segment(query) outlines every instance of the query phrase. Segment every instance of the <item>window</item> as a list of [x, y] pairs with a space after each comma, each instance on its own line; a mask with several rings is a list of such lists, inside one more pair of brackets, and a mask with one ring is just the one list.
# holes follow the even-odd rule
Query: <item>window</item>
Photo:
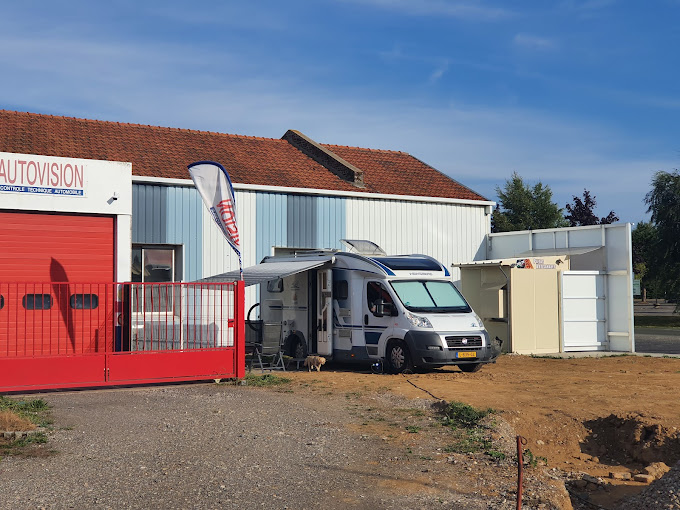
[[0, 295], [0, 309], [4, 308], [4, 296]]
[[386, 288], [382, 283], [376, 281], [372, 281], [367, 283], [367, 302], [369, 310], [376, 316], [380, 316], [378, 312], [378, 303], [381, 299], [385, 305], [389, 305], [391, 312], [388, 312], [388, 315], [392, 314], [396, 314], [396, 311], [392, 297]]
[[348, 291], [348, 280], [334, 280], [333, 285], [335, 295], [335, 299], [340, 300], [345, 300], [349, 298]]
[[273, 293], [279, 293], [283, 292], [283, 280], [279, 278], [275, 280], [271, 280], [267, 282], [267, 291]]
[[415, 280], [413, 281], [392, 281], [391, 284], [400, 300], [408, 310], [415, 312], [448, 313], [469, 313], [471, 310], [464, 298], [451, 282], [447, 281], [437, 281]]
[[25, 309], [30, 310], [46, 310], [52, 308], [52, 300], [50, 294], [26, 294], [22, 299], [22, 304]]
[[174, 246], [141, 246], [133, 246], [132, 252], [131, 281], [136, 282], [173, 282], [180, 279], [178, 268], [179, 248]]
[[131, 281], [151, 285], [133, 285], [133, 312], [163, 312], [170, 309], [180, 290], [178, 286], [166, 285], [181, 280], [179, 268], [181, 267], [181, 247], [169, 245], [136, 245], [132, 248]]
[[95, 294], [74, 294], [70, 296], [70, 307], [74, 309], [96, 309], [98, 306], [98, 296]]

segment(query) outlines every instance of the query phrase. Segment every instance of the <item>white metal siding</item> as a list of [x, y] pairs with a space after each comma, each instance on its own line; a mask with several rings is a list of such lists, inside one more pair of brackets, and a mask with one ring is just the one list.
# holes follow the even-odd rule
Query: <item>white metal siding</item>
[[[377, 243], [389, 254], [423, 253], [434, 257], [451, 270], [451, 264], [483, 259], [485, 254], [485, 235], [489, 233], [490, 223], [484, 207], [460, 204], [430, 203], [393, 200], [372, 200], [351, 198], [346, 201], [346, 237], [352, 239], [367, 239]], [[452, 274], [454, 281], [460, 280], [459, 269], [453, 269]]]
[[606, 323], [605, 275], [595, 271], [565, 271], [560, 273], [561, 277], [561, 305], [563, 350], [567, 352], [574, 351], [591, 351], [608, 350]]
[[[210, 215], [206, 207], [202, 207], [203, 229], [203, 273], [202, 278], [234, 270], [238, 270], [239, 266], [238, 257], [228, 243]], [[256, 258], [256, 193], [244, 191], [235, 191], [235, 196], [237, 215], [237, 219], [240, 237], [243, 267], [248, 267], [259, 262]], [[251, 287], [246, 290], [246, 304], [255, 303], [255, 288]]]

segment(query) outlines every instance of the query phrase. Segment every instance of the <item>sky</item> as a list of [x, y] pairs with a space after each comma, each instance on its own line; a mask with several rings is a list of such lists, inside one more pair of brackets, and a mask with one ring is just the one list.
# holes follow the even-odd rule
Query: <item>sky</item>
[[497, 190], [516, 172], [531, 186], [540, 181], [552, 189], [554, 201], [562, 208], [586, 188], [597, 198], [596, 215], [606, 216], [611, 209], [624, 221], [634, 223], [649, 219], [644, 200], [655, 172], [680, 169], [680, 0], [557, 0], [551, 1], [417, 0], [159, 1], [28, 0], [4, 3], [0, 33], [0, 109], [276, 138], [296, 128], [318, 142], [407, 152], [495, 202]]

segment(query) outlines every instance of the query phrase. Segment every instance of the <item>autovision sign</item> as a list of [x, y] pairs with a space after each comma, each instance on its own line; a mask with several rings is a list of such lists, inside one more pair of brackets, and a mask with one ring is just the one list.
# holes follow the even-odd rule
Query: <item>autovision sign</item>
[[50, 160], [44, 158], [32, 159], [28, 156], [21, 155], [13, 156], [4, 154], [0, 161], [0, 192], [37, 194], [46, 195], [73, 196], [85, 196], [85, 190], [84, 186], [86, 167], [82, 162], [70, 162], [61, 158]]

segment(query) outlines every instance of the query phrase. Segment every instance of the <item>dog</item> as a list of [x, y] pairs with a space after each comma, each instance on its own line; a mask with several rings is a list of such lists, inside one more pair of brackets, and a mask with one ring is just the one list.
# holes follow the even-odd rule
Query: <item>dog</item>
[[312, 369], [317, 369], [315, 370], [320, 371], [321, 366], [326, 363], [326, 358], [319, 356], [313, 356], [309, 355], [305, 360], [304, 365], [308, 367], [308, 371], [312, 372]]

